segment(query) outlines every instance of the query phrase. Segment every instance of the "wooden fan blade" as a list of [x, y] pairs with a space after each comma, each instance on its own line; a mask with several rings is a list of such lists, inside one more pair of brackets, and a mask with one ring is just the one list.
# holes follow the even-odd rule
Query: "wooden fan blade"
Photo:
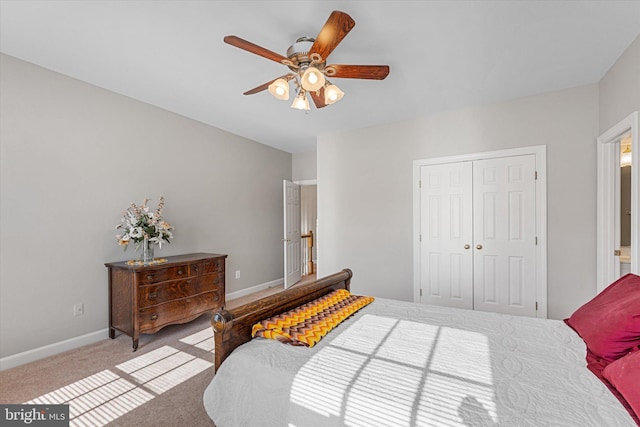
[[317, 91], [313, 91], [307, 92], [310, 94], [313, 101], [315, 105], [318, 109], [325, 107], [327, 105], [325, 102], [324, 87], [322, 87]]
[[258, 93], [263, 91], [267, 89], [269, 85], [278, 79], [273, 79], [273, 80], [263, 84], [250, 90], [243, 93], [245, 95], [250, 95]]
[[268, 82], [263, 84], [243, 93], [245, 95], [250, 95], [258, 93], [267, 89], [269, 85], [278, 79], [282, 78], [288, 81], [292, 79], [294, 75], [290, 73], [276, 78]]
[[321, 56], [322, 61], [326, 61], [328, 55], [332, 52], [355, 25], [355, 21], [346, 13], [339, 11], [333, 11], [316, 38], [316, 39], [309, 51], [309, 55], [316, 53]]
[[266, 58], [279, 63], [283, 63], [285, 61], [290, 63], [291, 61], [286, 57], [267, 49], [233, 35], [224, 37], [224, 42], [233, 46], [247, 51]]
[[326, 66], [324, 70], [326, 75], [329, 77], [344, 78], [367, 79], [382, 80], [386, 78], [389, 73], [389, 65], [351, 65], [331, 64]]

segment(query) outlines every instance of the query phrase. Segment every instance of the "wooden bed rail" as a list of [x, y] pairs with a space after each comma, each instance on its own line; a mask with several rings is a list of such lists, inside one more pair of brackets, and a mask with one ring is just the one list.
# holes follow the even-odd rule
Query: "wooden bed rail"
[[229, 354], [238, 346], [251, 340], [251, 330], [253, 325], [261, 320], [292, 309], [318, 298], [338, 289], [345, 289], [349, 290], [350, 280], [353, 274], [349, 268], [307, 284], [292, 287], [283, 291], [246, 304], [230, 310], [221, 310], [215, 313], [211, 322], [214, 331], [215, 351], [215, 367], [216, 371]]

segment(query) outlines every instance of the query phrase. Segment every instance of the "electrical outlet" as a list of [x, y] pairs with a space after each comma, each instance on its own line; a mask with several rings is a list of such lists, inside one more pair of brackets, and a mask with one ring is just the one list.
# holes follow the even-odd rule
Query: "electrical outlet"
[[74, 316], [80, 316], [84, 314], [84, 306], [81, 302], [80, 304], [75, 304], [74, 307]]
[[235, 278], [238, 279], [241, 277], [241, 273], [240, 270], [237, 270], [235, 273]]

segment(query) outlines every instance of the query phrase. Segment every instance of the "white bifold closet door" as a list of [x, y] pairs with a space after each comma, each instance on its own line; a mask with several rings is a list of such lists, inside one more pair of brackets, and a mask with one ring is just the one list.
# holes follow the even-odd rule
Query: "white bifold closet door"
[[518, 156], [421, 166], [420, 214], [421, 218], [421, 274], [422, 302], [432, 304], [536, 317], [535, 212], [535, 155]]

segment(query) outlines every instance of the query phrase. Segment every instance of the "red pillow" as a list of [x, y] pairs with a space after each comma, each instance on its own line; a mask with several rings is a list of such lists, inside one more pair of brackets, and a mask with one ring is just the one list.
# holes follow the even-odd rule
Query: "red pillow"
[[640, 417], [640, 351], [635, 351], [609, 364], [603, 371], [603, 375], [616, 389], [624, 398], [631, 407], [638, 417]]
[[627, 274], [610, 285], [598, 295], [574, 312], [567, 322], [584, 340], [589, 350], [597, 356], [609, 361], [613, 361], [620, 358], [636, 347], [640, 345], [640, 277], [633, 274]]

